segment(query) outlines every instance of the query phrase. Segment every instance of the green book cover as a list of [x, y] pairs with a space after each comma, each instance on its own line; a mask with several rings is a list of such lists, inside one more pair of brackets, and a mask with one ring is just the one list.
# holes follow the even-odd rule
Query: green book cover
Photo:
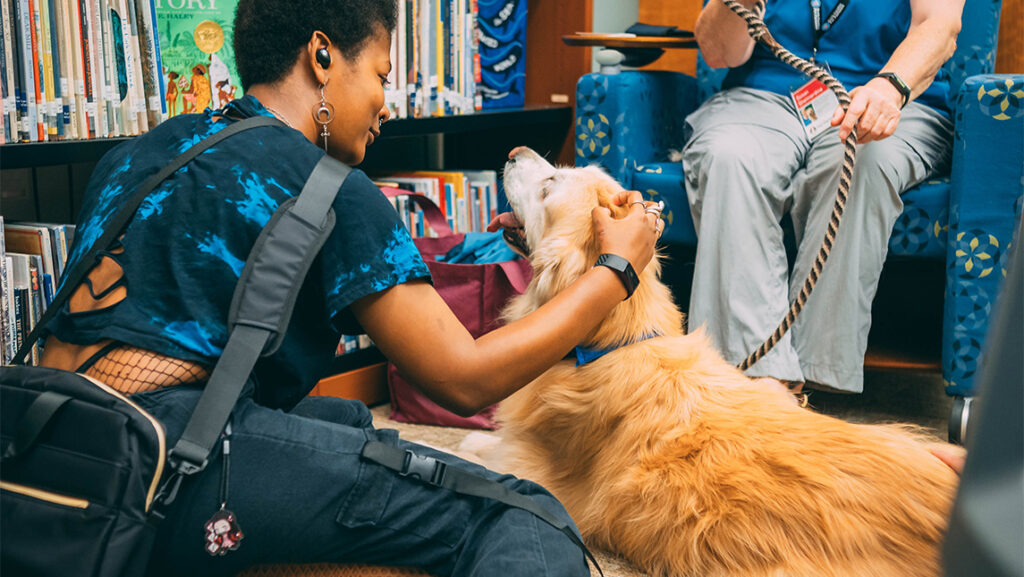
[[156, 11], [162, 61], [162, 74], [167, 102], [168, 117], [188, 113], [201, 113], [207, 108], [217, 109], [233, 99], [243, 95], [235, 63], [233, 44], [234, 18], [238, 0], [154, 0]]

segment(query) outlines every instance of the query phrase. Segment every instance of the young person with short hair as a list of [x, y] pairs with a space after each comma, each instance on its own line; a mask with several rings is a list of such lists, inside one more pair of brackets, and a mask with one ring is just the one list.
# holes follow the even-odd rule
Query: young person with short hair
[[[185, 479], [160, 528], [150, 568], [157, 575], [229, 575], [255, 564], [333, 561], [421, 567], [436, 575], [589, 575], [582, 551], [565, 535], [526, 511], [432, 487], [359, 457], [365, 442], [379, 441], [470, 469], [529, 497], [575, 528], [561, 504], [538, 484], [492, 472], [431, 449], [399, 440], [395, 431], [374, 429], [366, 405], [344, 399], [305, 396], [329, 367], [340, 335], [365, 331], [391, 361], [437, 403], [469, 415], [513, 393], [568, 354], [627, 293], [614, 271], [598, 266], [537, 312], [474, 340], [431, 286], [428, 270], [389, 202], [362, 172], [354, 170], [332, 204], [338, 222], [304, 282], [281, 349], [258, 362], [231, 419], [231, 454], [226, 508], [234, 512], [243, 537], [237, 550], [213, 557], [204, 548], [204, 525], [219, 508], [224, 461], [218, 447], [204, 471]], [[309, 173], [325, 153], [351, 165], [360, 163], [387, 118], [383, 87], [390, 69], [390, 39], [396, 23], [394, 0], [240, 0], [235, 23], [235, 55], [245, 95], [218, 110], [178, 116], [117, 147], [98, 163], [86, 192], [69, 269], [85, 253], [133, 189], [183, 151], [241, 118], [275, 115], [284, 125], [251, 129], [221, 142], [169, 177], [144, 202], [118, 242], [106, 252], [51, 327], [43, 364], [93, 375], [126, 393], [163, 423], [170, 447], [179, 437], [226, 342], [229, 304], [250, 248], [276, 208], [299, 193]], [[616, 221], [607, 210], [593, 214], [603, 251], [623, 256], [639, 272], [652, 259], [660, 225], [639, 205]], [[641, 200], [634, 192], [622, 203]]]

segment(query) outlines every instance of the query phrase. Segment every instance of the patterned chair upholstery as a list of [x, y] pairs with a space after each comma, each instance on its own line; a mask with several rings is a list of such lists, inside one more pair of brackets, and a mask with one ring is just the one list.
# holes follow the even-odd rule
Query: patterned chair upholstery
[[[956, 52], [943, 68], [953, 87], [950, 98], [954, 116], [955, 134], [952, 175], [937, 175], [904, 194], [905, 209], [895, 225], [889, 245], [890, 255], [945, 261], [947, 268], [942, 349], [943, 376], [949, 395], [970, 395], [994, 298], [1004, 277], [1007, 253], [1020, 219], [1024, 180], [1024, 75], [993, 75], [1001, 0], [967, 0]], [[697, 78], [673, 72], [624, 71], [617, 74], [590, 74], [580, 78], [577, 88], [576, 139], [576, 165], [600, 164], [626, 187], [665, 201], [667, 226], [663, 239], [668, 243], [696, 244], [697, 240], [685, 193], [681, 163], [669, 159], [671, 151], [683, 148], [683, 118], [719, 89], [726, 71], [711, 69], [698, 57]]]

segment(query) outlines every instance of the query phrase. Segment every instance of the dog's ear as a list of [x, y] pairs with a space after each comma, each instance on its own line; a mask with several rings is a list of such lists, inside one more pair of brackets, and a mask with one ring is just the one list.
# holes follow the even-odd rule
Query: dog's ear
[[590, 175], [590, 186], [597, 198], [597, 204], [602, 207], [607, 208], [611, 211], [613, 218], [623, 218], [628, 213], [629, 207], [625, 204], [618, 204], [616, 201], [620, 195], [624, 195], [625, 189], [619, 183], [609, 176], [602, 170], [596, 167], [587, 167], [587, 171], [593, 173]]

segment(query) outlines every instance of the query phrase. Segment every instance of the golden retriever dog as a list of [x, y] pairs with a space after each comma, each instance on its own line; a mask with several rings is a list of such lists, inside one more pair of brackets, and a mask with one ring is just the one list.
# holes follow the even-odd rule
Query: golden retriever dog
[[[748, 378], [722, 358], [700, 331], [684, 335], [682, 316], [659, 277], [660, 266], [656, 259], [643, 270], [637, 291], [615, 309], [582, 345], [597, 349], [620, 348], [578, 368], [574, 360], [564, 360], [500, 405], [502, 445], [499, 467], [543, 484], [563, 502], [590, 543], [625, 556], [642, 569], [655, 576], [720, 577], [938, 576], [940, 548], [958, 479], [952, 470], [928, 451], [929, 438], [908, 426], [853, 424], [803, 408], [777, 380]], [[509, 303], [505, 316], [515, 320], [538, 308], [592, 267], [600, 251], [591, 216], [594, 206], [606, 206], [618, 217], [629, 207], [612, 205], [612, 197], [624, 189], [598, 168], [555, 168], [530, 149], [517, 149], [505, 169], [505, 191], [522, 228], [518, 243], [532, 261], [534, 277], [526, 292]]]

